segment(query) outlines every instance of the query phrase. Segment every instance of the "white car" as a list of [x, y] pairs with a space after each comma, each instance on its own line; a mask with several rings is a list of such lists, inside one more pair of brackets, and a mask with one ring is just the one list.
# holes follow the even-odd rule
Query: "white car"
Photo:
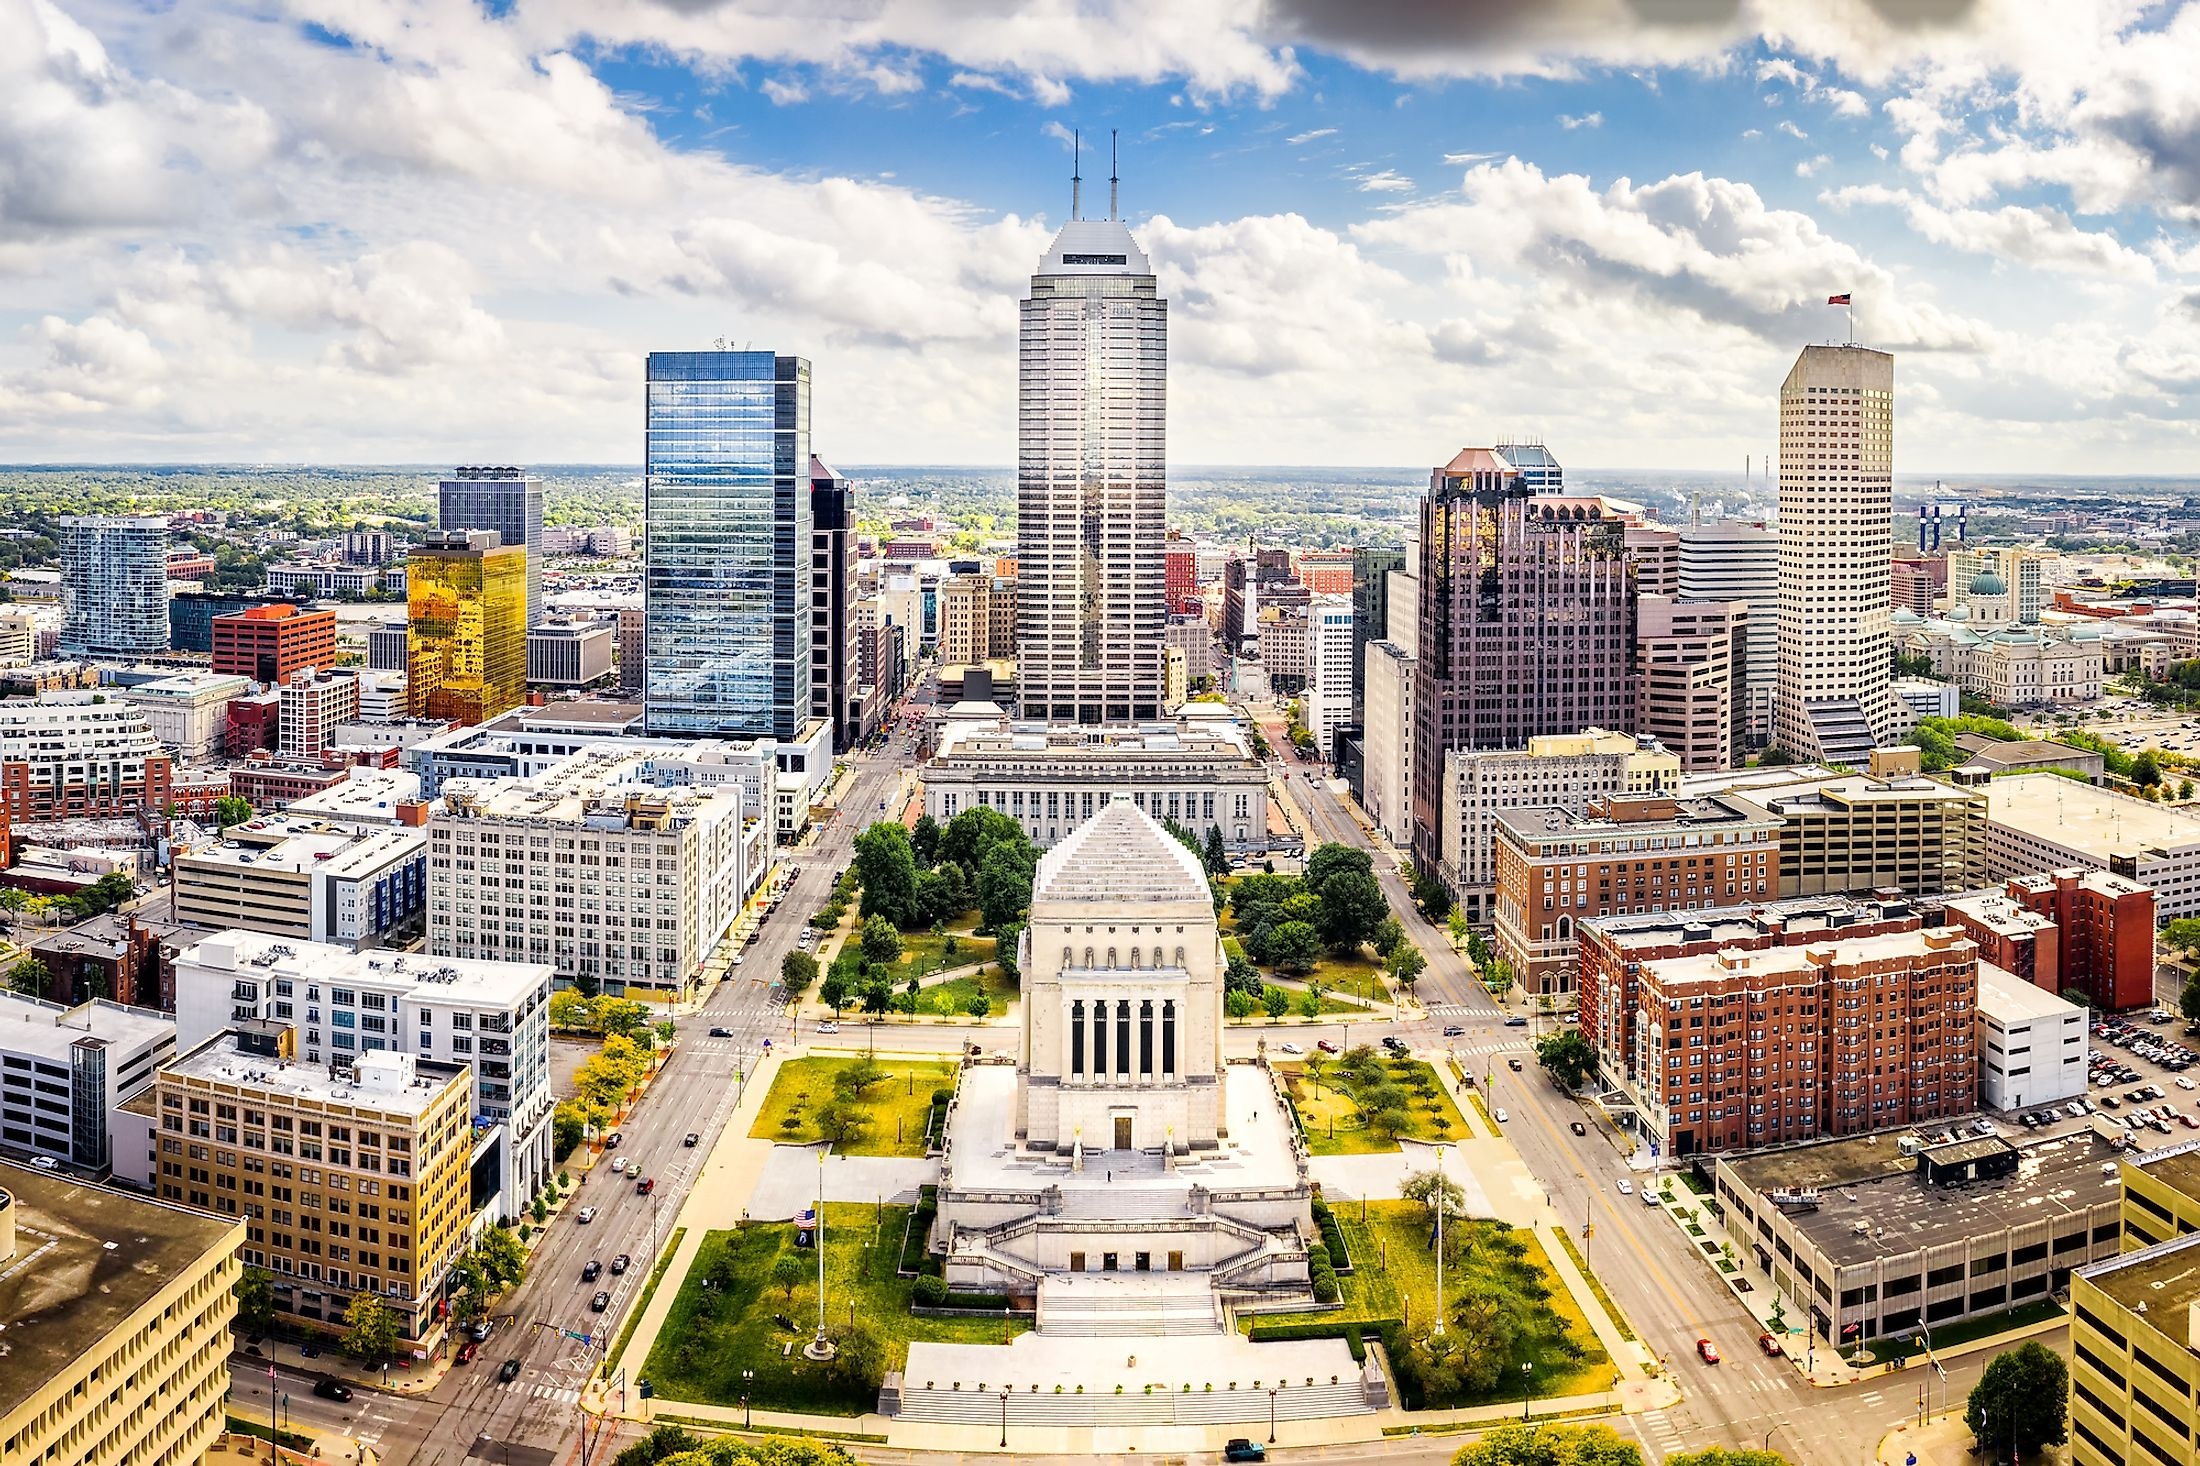
[[2200, 1086], [2196, 1086], [2195, 1081], [2180, 1074], [2173, 1080], [2176, 1086], [2181, 1089], [2190, 1091]]
[[1634, 1191], [1632, 1183], [1628, 1178], [1620, 1178], [1617, 1184], [1619, 1193], [1623, 1195], [1632, 1195]]
[[1287, 1055], [1301, 1055], [1305, 1052], [1303, 1046], [1296, 1043], [1287, 1041], [1280, 1045], [1280, 1052]]
[[591, 1223], [596, 1214], [596, 1209], [592, 1206], [581, 1208], [575, 1217], [578, 1224], [586, 1224]]
[[628, 1162], [627, 1158], [623, 1156], [613, 1157], [610, 1163], [610, 1168], [613, 1174], [623, 1174], [627, 1168]]
[[837, 1034], [839, 1030], [837, 1022], [830, 1020], [824, 1020], [816, 1024], [813, 1031], [818, 1034]]
[[1504, 1109], [1500, 1108], [1493, 1111], [1493, 1116], [1496, 1122], [1501, 1124], [1509, 1122], [1509, 1113]]

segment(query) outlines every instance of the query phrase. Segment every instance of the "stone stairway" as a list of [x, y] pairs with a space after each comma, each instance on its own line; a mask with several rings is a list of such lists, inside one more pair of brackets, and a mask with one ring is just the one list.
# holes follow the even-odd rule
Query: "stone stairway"
[[1042, 1333], [1078, 1337], [1176, 1336], [1221, 1333], [1222, 1324], [1207, 1274], [1140, 1274], [1087, 1276], [1050, 1274], [1039, 1284], [1036, 1324]]
[[[1008, 1385], [1007, 1416], [1010, 1426], [1150, 1426], [1220, 1424], [1268, 1419], [1272, 1403], [1276, 1420], [1317, 1419], [1364, 1413], [1371, 1409], [1359, 1378], [1348, 1376], [1336, 1384], [1292, 1385], [1271, 1398], [1267, 1389], [1200, 1389], [1132, 1388], [1119, 1395], [1109, 1390], [1082, 1394]], [[905, 1389], [899, 1419], [998, 1426], [1002, 1418], [1001, 1386], [952, 1388], [921, 1383]]]

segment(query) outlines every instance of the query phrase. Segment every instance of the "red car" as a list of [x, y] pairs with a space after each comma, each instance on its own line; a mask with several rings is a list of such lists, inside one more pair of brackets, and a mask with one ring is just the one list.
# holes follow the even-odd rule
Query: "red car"
[[456, 1357], [456, 1362], [461, 1365], [470, 1363], [478, 1352], [478, 1344], [470, 1340], [461, 1345]]
[[656, 1183], [654, 1177], [644, 1177], [637, 1181], [637, 1193], [647, 1195], [653, 1192]]
[[1335, 1054], [1339, 1052], [1338, 1046], [1332, 1041], [1324, 1039], [1317, 1042], [1317, 1049], [1326, 1054]]
[[1696, 1347], [1697, 1352], [1702, 1360], [1707, 1364], [1717, 1365], [1720, 1361], [1720, 1356], [1718, 1350], [1708, 1338], [1699, 1338]]
[[1768, 1332], [1763, 1332], [1758, 1337], [1758, 1342], [1762, 1352], [1768, 1356], [1780, 1356], [1783, 1352], [1783, 1347], [1781, 1343], [1775, 1336]]

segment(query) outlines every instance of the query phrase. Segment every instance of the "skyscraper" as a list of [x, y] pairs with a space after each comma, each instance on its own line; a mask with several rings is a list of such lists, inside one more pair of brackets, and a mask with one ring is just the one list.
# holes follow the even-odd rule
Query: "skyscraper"
[[520, 705], [526, 690], [526, 588], [524, 548], [500, 545], [495, 531], [434, 531], [413, 548], [408, 560], [407, 699], [409, 716], [447, 719], [466, 725], [482, 723]]
[[1389, 618], [1390, 572], [1407, 568], [1406, 551], [1396, 547], [1361, 547], [1354, 550], [1353, 577], [1354, 641], [1352, 676], [1352, 706], [1354, 719], [1364, 719], [1366, 687], [1366, 646], [1386, 637]]
[[646, 722], [652, 734], [796, 738], [811, 717], [813, 501], [810, 443], [810, 362], [764, 351], [651, 352], [646, 365], [645, 532]]
[[169, 648], [167, 589], [167, 523], [159, 516], [68, 516], [58, 518], [64, 613], [60, 649], [68, 657], [127, 659], [161, 654]]
[[1599, 497], [1535, 491], [1536, 481], [1554, 482], [1559, 467], [1546, 451], [1533, 475], [1518, 472], [1497, 450], [1471, 447], [1432, 472], [1430, 492], [1421, 504], [1419, 621], [1411, 775], [1416, 863], [1433, 874], [1443, 861], [1441, 812], [1444, 753], [1454, 749], [1519, 748], [1535, 735], [1579, 732], [1587, 727], [1631, 732], [1636, 718], [1634, 599], [1623, 539], [1629, 516]]
[[852, 486], [847, 478], [813, 455], [810, 461], [812, 530], [811, 539], [811, 716], [830, 722], [834, 752], [845, 752], [856, 738], [850, 707], [857, 659], [851, 605], [857, 590], [857, 538]]
[[1779, 535], [1761, 522], [1731, 521], [1688, 526], [1679, 531], [1678, 591], [1680, 599], [1692, 602], [1747, 602], [1743, 715], [1745, 738], [1750, 747], [1760, 747], [1771, 737], [1774, 694], [1777, 683], [1780, 588]]
[[447, 531], [496, 530], [503, 546], [523, 548], [526, 556], [527, 622], [531, 627], [543, 618], [542, 571], [544, 491], [541, 480], [516, 467], [461, 467], [439, 485], [438, 528]]
[[1084, 724], [1160, 717], [1164, 691], [1166, 302], [1160, 298], [1147, 258], [1116, 214], [1112, 179], [1109, 218], [1086, 221], [1074, 192], [1072, 214], [1042, 260], [1020, 307], [1018, 557], [1020, 639], [1018, 677], [1022, 716]]
[[1779, 620], [1774, 742], [1798, 759], [1864, 765], [1873, 746], [1891, 741], [1908, 727], [1908, 712], [1890, 690], [1891, 461], [1893, 358], [1888, 353], [1852, 346], [1806, 346], [1782, 386], [1779, 492]]

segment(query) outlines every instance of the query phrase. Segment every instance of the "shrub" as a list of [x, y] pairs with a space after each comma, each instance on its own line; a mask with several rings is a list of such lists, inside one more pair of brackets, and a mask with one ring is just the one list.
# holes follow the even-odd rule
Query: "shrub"
[[929, 1307], [939, 1307], [945, 1302], [948, 1292], [945, 1280], [937, 1275], [927, 1275], [917, 1278], [913, 1291], [914, 1301], [919, 1305]]
[[949, 1104], [953, 1097], [953, 1090], [946, 1088], [936, 1088], [931, 1094], [931, 1103], [936, 1106]]

